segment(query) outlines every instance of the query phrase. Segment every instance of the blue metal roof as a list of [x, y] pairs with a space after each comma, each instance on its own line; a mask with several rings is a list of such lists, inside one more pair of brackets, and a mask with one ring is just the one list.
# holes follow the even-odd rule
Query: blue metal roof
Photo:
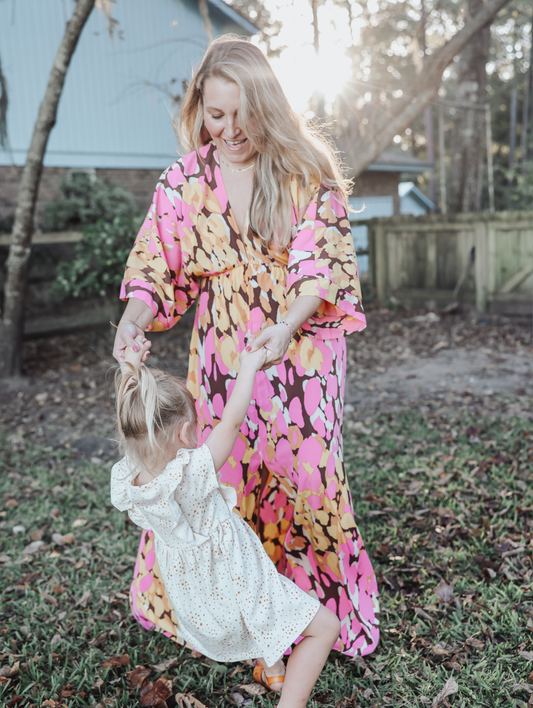
[[[57, 122], [51, 134], [44, 165], [71, 167], [151, 168], [164, 170], [176, 157], [178, 150], [170, 116], [178, 108], [171, 96], [183, 93], [182, 82], [190, 78], [194, 66], [201, 60], [208, 43], [196, 0], [120, 0], [113, 7], [124, 39], [109, 37], [106, 20], [99, 12], [93, 11], [83, 31], [68, 71], [58, 110]], [[25, 0], [23, 15], [20, 6], [0, 1], [0, 51], [4, 73], [8, 84], [8, 134], [13, 152], [0, 149], [0, 165], [24, 164], [39, 106], [44, 94], [50, 71], [65, 28], [65, 7], [71, 12], [72, 3], [65, 4], [60, 0]], [[214, 35], [227, 33], [252, 34], [256, 28], [221, 0], [209, 0]]]

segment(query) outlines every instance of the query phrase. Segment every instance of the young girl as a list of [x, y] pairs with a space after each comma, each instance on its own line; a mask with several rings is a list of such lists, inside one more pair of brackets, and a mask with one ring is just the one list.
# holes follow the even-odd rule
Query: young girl
[[[179, 623], [179, 632], [194, 649], [217, 661], [235, 661], [258, 658], [253, 678], [271, 690], [283, 690], [278, 708], [298, 708], [305, 705], [329, 653], [339, 635], [340, 623], [333, 613], [276, 571], [255, 533], [236, 512], [237, 494], [233, 488], [220, 483], [217, 473], [230, 455], [251, 402], [256, 372], [266, 363], [269, 352], [264, 348], [254, 351], [249, 347], [240, 355], [240, 371], [221, 419], [204, 444], [198, 447], [195, 404], [184, 382], [158, 370], [145, 368], [143, 364], [149, 354], [150, 343], [139, 334], [134, 345], [125, 351], [125, 361], [117, 375], [117, 413], [119, 433], [125, 457], [112, 468], [111, 501], [121, 511], [127, 510], [133, 522], [154, 533], [156, 557]], [[304, 637], [291, 652], [286, 669], [281, 658], [288, 647], [300, 636]]]

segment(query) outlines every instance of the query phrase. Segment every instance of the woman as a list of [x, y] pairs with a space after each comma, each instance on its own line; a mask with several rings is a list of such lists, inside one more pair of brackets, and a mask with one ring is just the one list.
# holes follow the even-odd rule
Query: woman
[[[221, 471], [222, 480], [238, 490], [240, 515], [255, 529], [279, 570], [335, 612], [341, 621], [341, 633], [336, 648], [351, 656], [372, 653], [379, 639], [377, 589], [373, 570], [355, 522], [343, 462], [341, 433], [346, 356], [344, 335], [364, 328], [356, 261], [346, 208], [346, 184], [333, 151], [291, 109], [263, 53], [247, 42], [222, 37], [210, 46], [185, 95], [180, 120], [181, 142], [192, 151], [165, 171], [156, 187], [154, 201], [128, 260], [121, 297], [129, 302], [117, 332], [114, 356], [122, 361], [125, 348], [144, 330], [158, 331], [172, 327], [198, 298], [190, 355], [188, 386], [195, 399], [204, 440], [218, 421], [237, 374], [238, 355], [252, 334], [254, 347], [264, 346], [271, 351], [270, 360], [256, 378], [255, 398], [230, 459]], [[132, 588], [132, 610], [143, 626], [157, 628], [180, 642], [179, 628], [160, 577], [150, 534], [143, 532]]]

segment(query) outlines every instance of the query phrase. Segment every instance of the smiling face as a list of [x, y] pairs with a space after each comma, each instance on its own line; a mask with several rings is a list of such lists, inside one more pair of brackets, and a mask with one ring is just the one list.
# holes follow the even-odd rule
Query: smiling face
[[240, 126], [238, 118], [238, 111], [240, 103], [240, 90], [237, 84], [219, 78], [211, 77], [205, 81], [203, 93], [204, 115], [204, 123], [216, 146], [223, 158], [229, 165], [238, 169], [243, 169], [254, 162], [257, 151], [246, 136]]

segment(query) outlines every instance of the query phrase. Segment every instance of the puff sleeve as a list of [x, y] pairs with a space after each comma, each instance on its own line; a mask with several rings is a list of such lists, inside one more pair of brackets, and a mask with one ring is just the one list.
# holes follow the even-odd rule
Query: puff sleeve
[[307, 295], [319, 297], [324, 301], [313, 317], [302, 326], [302, 330], [321, 339], [333, 338], [364, 329], [366, 321], [361, 302], [361, 292], [355, 250], [348, 217], [345, 208], [333, 191], [325, 185], [321, 185], [307, 206], [293, 237], [289, 249], [287, 271], [287, 304], [289, 308], [296, 297]]
[[130, 518], [133, 523], [145, 530], [152, 530], [150, 526], [142, 513], [133, 503], [128, 493], [129, 479], [130, 475], [124, 458], [113, 466], [111, 476], [111, 503], [120, 511], [127, 511]]
[[181, 165], [178, 161], [163, 173], [156, 187], [151, 207], [141, 228], [128, 258], [120, 295], [122, 301], [132, 297], [139, 298], [151, 308], [153, 313], [152, 332], [171, 328], [195, 301], [199, 291], [199, 283], [188, 270], [192, 250], [191, 231], [193, 225], [189, 223], [189, 210], [184, 208], [183, 190], [188, 184]]

